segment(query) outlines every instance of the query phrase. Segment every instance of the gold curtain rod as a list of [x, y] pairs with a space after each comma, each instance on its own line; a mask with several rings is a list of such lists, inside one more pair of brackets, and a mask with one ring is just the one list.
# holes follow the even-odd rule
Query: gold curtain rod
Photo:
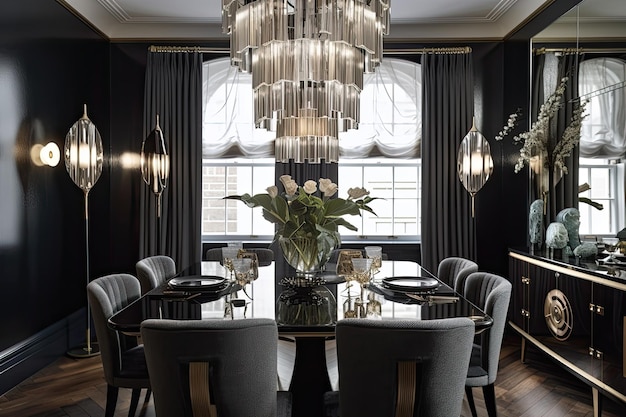
[[196, 52], [201, 53], [225, 53], [229, 52], [229, 48], [210, 48], [195, 46], [191, 46], [187, 47], [183, 46], [158, 46], [152, 45], [148, 48], [149, 52], [164, 53], [176, 53], [183, 52], [192, 53]]
[[429, 48], [398, 49], [384, 49], [383, 52], [385, 54], [466, 54], [472, 52], [472, 48], [467, 46], [465, 47], [451, 47]]
[[567, 54], [584, 53], [626, 53], [626, 49], [622, 48], [547, 48], [544, 47], [540, 48], [533, 48], [533, 53], [537, 55], [543, 54], [551, 52]]
[[472, 52], [472, 47], [452, 47], [430, 48], [423, 48], [420, 50], [418, 50], [418, 53], [427, 54], [467, 54]]
[[[452, 47], [430, 48], [408, 49], [393, 49], [383, 50], [383, 54], [466, 54], [472, 52], [472, 47]], [[229, 48], [210, 48], [194, 46], [187, 47], [181, 46], [158, 46], [152, 45], [148, 48], [150, 52], [173, 53], [185, 52], [214, 53], [224, 53], [229, 52]]]

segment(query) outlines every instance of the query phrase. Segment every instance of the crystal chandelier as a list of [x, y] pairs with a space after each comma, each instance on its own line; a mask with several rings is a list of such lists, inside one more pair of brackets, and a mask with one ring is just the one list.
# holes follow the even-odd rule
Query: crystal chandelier
[[230, 62], [242, 71], [251, 73], [254, 92], [254, 109], [255, 127], [276, 131], [275, 154], [277, 162], [288, 162], [291, 158], [296, 162], [337, 162], [339, 154], [338, 139], [339, 132], [358, 128], [360, 107], [359, 96], [363, 86], [363, 74], [371, 72], [381, 63], [383, 46], [382, 36], [388, 34], [390, 23], [390, 0], [223, 0], [223, 32], [230, 34]]

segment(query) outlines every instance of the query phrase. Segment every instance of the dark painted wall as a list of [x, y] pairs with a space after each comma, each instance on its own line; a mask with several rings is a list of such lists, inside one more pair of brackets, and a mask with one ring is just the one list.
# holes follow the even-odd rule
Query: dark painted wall
[[[133, 272], [138, 257], [139, 223], [139, 190], [143, 185], [138, 168], [124, 168], [121, 162], [126, 153], [138, 154], [145, 134], [142, 123], [145, 61], [150, 42], [122, 43], [105, 40], [56, 2], [41, 0], [0, 3], [0, 286], [3, 296], [0, 309], [0, 392], [13, 382], [3, 371], [12, 367], [7, 358], [36, 335], [85, 308], [86, 256], [82, 191], [73, 184], [66, 172], [63, 161], [55, 168], [33, 166], [27, 153], [33, 144], [54, 141], [62, 150], [65, 135], [72, 124], [81, 117], [83, 104], [88, 104], [88, 114], [101, 133], [105, 151], [105, 164], [102, 176], [89, 195], [90, 266], [92, 278], [114, 272]], [[521, 35], [509, 42], [470, 43], [474, 51], [478, 126], [491, 143], [495, 166], [493, 176], [476, 197], [476, 216], [478, 259], [481, 269], [507, 274], [507, 247], [524, 245], [526, 241], [527, 192], [525, 174], [513, 174], [517, 150], [510, 142], [496, 143], [493, 138], [503, 125], [509, 113], [528, 102], [528, 39]], [[63, 342], [65, 350], [84, 340], [84, 333], [70, 333]], [[44, 347], [49, 361], [59, 354]], [[20, 362], [25, 363], [32, 359], [29, 351]], [[468, 44], [457, 40], [455, 46]]]
[[111, 267], [115, 270], [124, 271], [135, 274], [134, 267], [139, 255], [139, 203], [140, 187], [145, 186], [139, 168], [124, 168], [121, 163], [123, 154], [139, 155], [144, 137], [143, 126], [143, 110], [144, 76], [147, 53], [147, 44], [111, 44], [111, 80], [110, 93], [112, 158], [111, 187], [114, 192], [109, 203], [110, 222], [113, 226], [111, 230]]
[[492, 47], [475, 48], [476, 109], [477, 127], [489, 141], [494, 162], [494, 170], [492, 176], [475, 197], [477, 261], [481, 270], [494, 272], [506, 276], [508, 269], [507, 253], [509, 247], [522, 247], [526, 245], [526, 222], [528, 203], [526, 188], [528, 181], [526, 171], [514, 174], [514, 165], [520, 150], [510, 140], [496, 141], [494, 138], [506, 122], [509, 114], [521, 107], [527, 115], [529, 84], [528, 66], [528, 42], [504, 42]]
[[[2, 2], [0, 6], [0, 284], [3, 296], [0, 306], [0, 352], [22, 341], [86, 305], [85, 285], [86, 277], [83, 194], [66, 173], [63, 159], [57, 167], [37, 167], [30, 160], [29, 152], [33, 145], [54, 141], [62, 151], [67, 130], [83, 115], [83, 103], [88, 105], [88, 114], [99, 130], [107, 153], [109, 145], [109, 44], [56, 2], [29, 0], [15, 2]], [[106, 269], [107, 258], [100, 255], [109, 245], [107, 212], [105, 202], [109, 200], [109, 164], [105, 163], [104, 173], [90, 195], [92, 274], [98, 274]]]

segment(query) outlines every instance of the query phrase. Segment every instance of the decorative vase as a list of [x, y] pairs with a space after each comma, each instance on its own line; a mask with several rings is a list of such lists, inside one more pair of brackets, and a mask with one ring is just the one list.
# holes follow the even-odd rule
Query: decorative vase
[[336, 300], [332, 292], [325, 286], [322, 278], [289, 277], [281, 279], [280, 285], [286, 288], [280, 294], [277, 300], [276, 319], [278, 324], [285, 325], [328, 325], [336, 323], [337, 311], [337, 305]]
[[544, 203], [543, 199], [537, 199], [530, 205], [529, 216], [529, 233], [531, 253], [541, 251], [544, 240]]
[[555, 221], [556, 214], [564, 207], [557, 207], [557, 201], [555, 198], [555, 188], [564, 175], [562, 170], [552, 166], [549, 155], [545, 151], [541, 151], [536, 155], [531, 157], [529, 163], [534, 181], [534, 185], [531, 198], [536, 199], [541, 198], [544, 202], [544, 225], [547, 225]]
[[324, 236], [321, 241], [316, 237], [305, 237], [297, 236], [289, 238], [280, 237], [279, 242], [283, 255], [288, 264], [296, 270], [296, 276], [300, 277], [313, 278], [317, 273], [321, 271], [330, 258], [332, 252], [340, 243], [338, 237], [329, 234]]
[[286, 288], [279, 296], [277, 302], [277, 320], [278, 324], [299, 325], [328, 325], [336, 322], [336, 300], [333, 294], [324, 286], [325, 282], [318, 274], [329, 260], [333, 250], [340, 245], [339, 235], [327, 233], [317, 237], [297, 236], [290, 238], [279, 237], [279, 243], [283, 256], [289, 265], [295, 269], [296, 277], [284, 277], [279, 283]]

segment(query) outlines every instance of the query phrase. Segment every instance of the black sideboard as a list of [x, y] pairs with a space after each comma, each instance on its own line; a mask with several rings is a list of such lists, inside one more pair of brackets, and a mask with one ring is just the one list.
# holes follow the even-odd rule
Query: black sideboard
[[542, 254], [535, 254], [522, 250], [509, 250], [509, 276], [513, 285], [513, 293], [509, 313], [509, 326], [522, 336], [522, 362], [526, 360], [527, 343], [533, 345], [592, 388], [594, 416], [600, 417], [602, 410], [602, 397], [607, 396], [626, 406], [626, 335], [624, 331], [626, 320], [626, 269], [603, 265], [593, 260], [586, 261], [572, 257], [551, 258]]

